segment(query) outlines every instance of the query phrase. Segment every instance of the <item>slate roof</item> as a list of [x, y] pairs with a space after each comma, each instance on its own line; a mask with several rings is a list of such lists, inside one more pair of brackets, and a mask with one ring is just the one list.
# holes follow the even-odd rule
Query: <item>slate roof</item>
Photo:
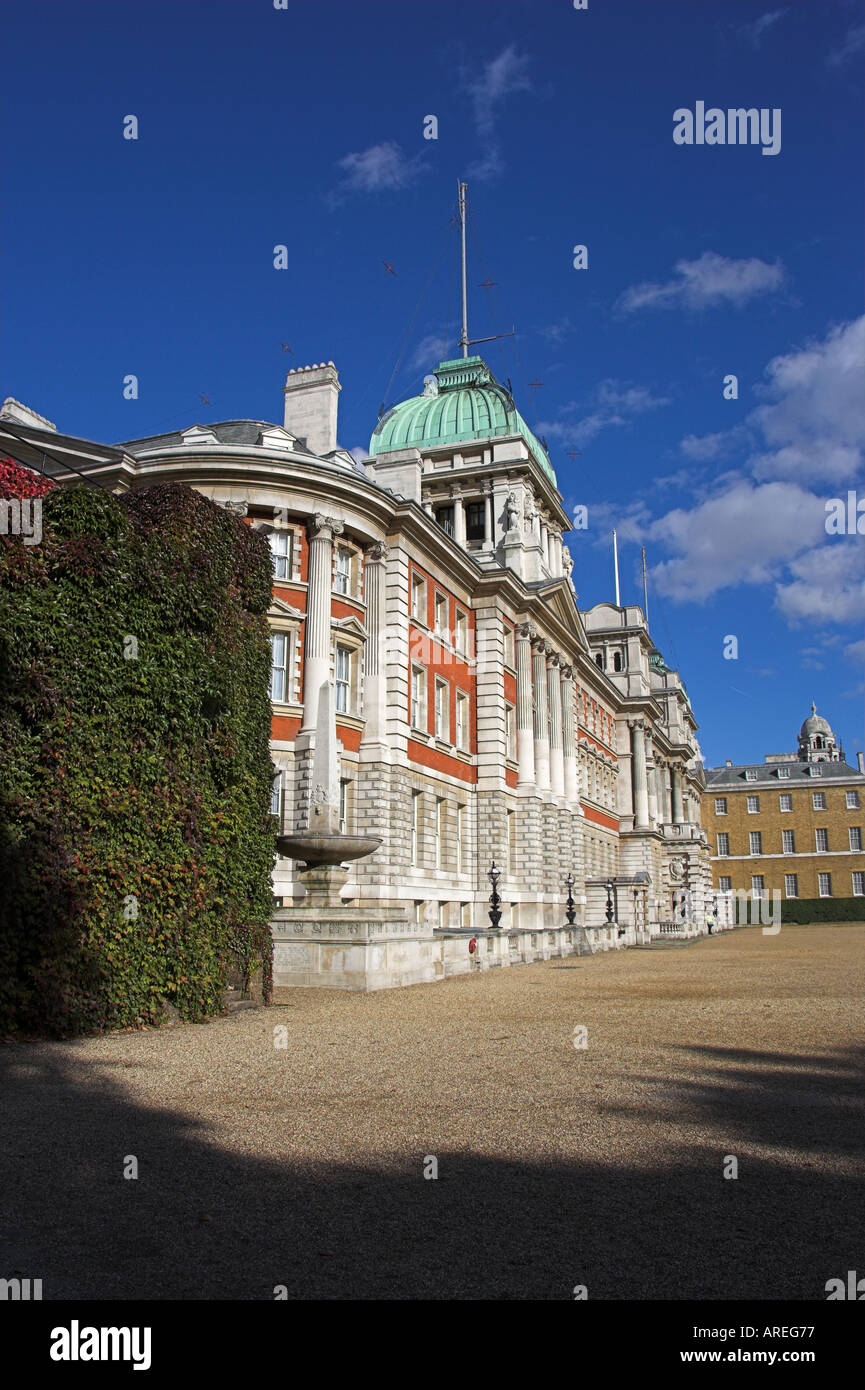
[[[856, 779], [865, 783], [865, 776], [844, 761], [808, 763], [803, 761], [786, 761], [774, 763], [763, 763], [706, 769], [706, 790], [736, 790], [770, 784], [784, 789], [794, 785], [812, 785], [834, 781]], [[746, 771], [756, 772], [756, 777], [750, 780], [746, 777]], [[788, 771], [789, 775], [778, 777], [778, 768]], [[810, 772], [815, 767], [819, 772]]]

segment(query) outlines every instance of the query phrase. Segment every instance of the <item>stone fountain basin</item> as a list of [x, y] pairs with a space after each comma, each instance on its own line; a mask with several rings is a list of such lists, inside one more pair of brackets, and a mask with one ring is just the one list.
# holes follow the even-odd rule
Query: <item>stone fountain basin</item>
[[310, 868], [322, 865], [334, 865], [360, 858], [373, 853], [382, 843], [382, 838], [334, 834], [320, 834], [311, 832], [277, 836], [277, 847], [279, 855], [305, 862]]

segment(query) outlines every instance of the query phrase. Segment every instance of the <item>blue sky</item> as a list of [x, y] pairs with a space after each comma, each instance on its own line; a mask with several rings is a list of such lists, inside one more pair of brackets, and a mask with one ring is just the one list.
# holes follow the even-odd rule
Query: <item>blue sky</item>
[[[547, 440], [567, 507], [587, 505], [590, 525], [570, 538], [581, 607], [612, 596], [610, 527], [619, 529], [623, 600], [639, 601], [639, 545], [648, 549], [650, 618], [657, 643], [688, 685], [707, 763], [754, 760], [789, 747], [813, 697], [852, 752], [863, 745], [862, 538], [825, 534], [825, 499], [863, 493], [862, 74], [865, 9], [859, 0], [711, 4], [690, 0], [596, 0], [578, 12], [570, 0], [315, 3], [227, 0], [130, 4], [5, 2], [2, 14], [5, 195], [0, 223], [3, 331], [0, 387], [71, 433], [112, 442], [206, 420], [246, 417], [280, 421], [287, 368], [333, 358], [341, 373], [340, 443], [365, 449], [380, 407], [419, 391], [447, 333], [452, 354], [458, 330], [455, 232], [449, 225], [460, 175], [469, 181], [470, 334], [479, 337], [516, 324], [518, 337], [482, 348], [497, 374], [510, 377], [522, 413]], [[706, 107], [781, 110], [781, 150], [769, 156], [758, 145], [675, 145], [673, 111]], [[139, 377], [139, 400], [123, 400], [123, 377]], [[123, 140], [123, 117], [138, 116], [139, 139]], [[289, 269], [273, 269], [276, 244], [288, 246]], [[726, 375], [738, 376], [738, 400], [722, 398]], [[588, 247], [588, 269], [573, 269], [576, 244]], [[423, 139], [425, 116], [437, 116], [438, 139]], [[737, 637], [738, 659], [723, 659], [725, 637]]]

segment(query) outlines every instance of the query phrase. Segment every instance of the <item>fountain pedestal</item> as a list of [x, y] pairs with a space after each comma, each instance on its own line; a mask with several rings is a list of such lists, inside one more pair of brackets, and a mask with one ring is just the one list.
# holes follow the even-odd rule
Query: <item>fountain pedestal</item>
[[275, 911], [270, 923], [274, 942], [274, 1002], [280, 1001], [280, 991], [292, 987], [320, 987], [367, 991], [437, 979], [432, 928], [408, 922], [404, 908], [387, 901], [344, 898], [341, 894], [348, 877], [347, 862], [374, 852], [380, 839], [310, 831], [278, 838], [278, 852], [299, 862], [297, 879], [305, 894], [290, 905]]

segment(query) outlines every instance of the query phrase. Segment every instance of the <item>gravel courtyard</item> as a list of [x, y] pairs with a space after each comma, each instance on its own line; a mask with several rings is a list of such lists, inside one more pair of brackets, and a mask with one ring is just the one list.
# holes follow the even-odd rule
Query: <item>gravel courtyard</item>
[[[751, 927], [697, 941], [532, 965], [366, 996], [314, 990], [292, 991], [276, 1006], [200, 1024], [65, 1043], [3, 1045], [0, 1276], [43, 1278], [43, 1298], [271, 1299], [278, 1284], [293, 1298], [571, 1299], [575, 1285], [586, 1285], [589, 1299], [825, 1299], [825, 1281], [862, 1267], [865, 1160], [861, 1073], [865, 926], [784, 927], [776, 937]], [[123, 1180], [124, 1159], [137, 1158], [138, 1179]], [[438, 1159], [438, 1179], [423, 1178], [426, 1155]], [[723, 1177], [728, 1154], [739, 1161], [736, 1180]], [[586, 1028], [586, 1047], [573, 1046], [578, 1027]], [[288, 1046], [273, 1045], [280, 1024]]]

